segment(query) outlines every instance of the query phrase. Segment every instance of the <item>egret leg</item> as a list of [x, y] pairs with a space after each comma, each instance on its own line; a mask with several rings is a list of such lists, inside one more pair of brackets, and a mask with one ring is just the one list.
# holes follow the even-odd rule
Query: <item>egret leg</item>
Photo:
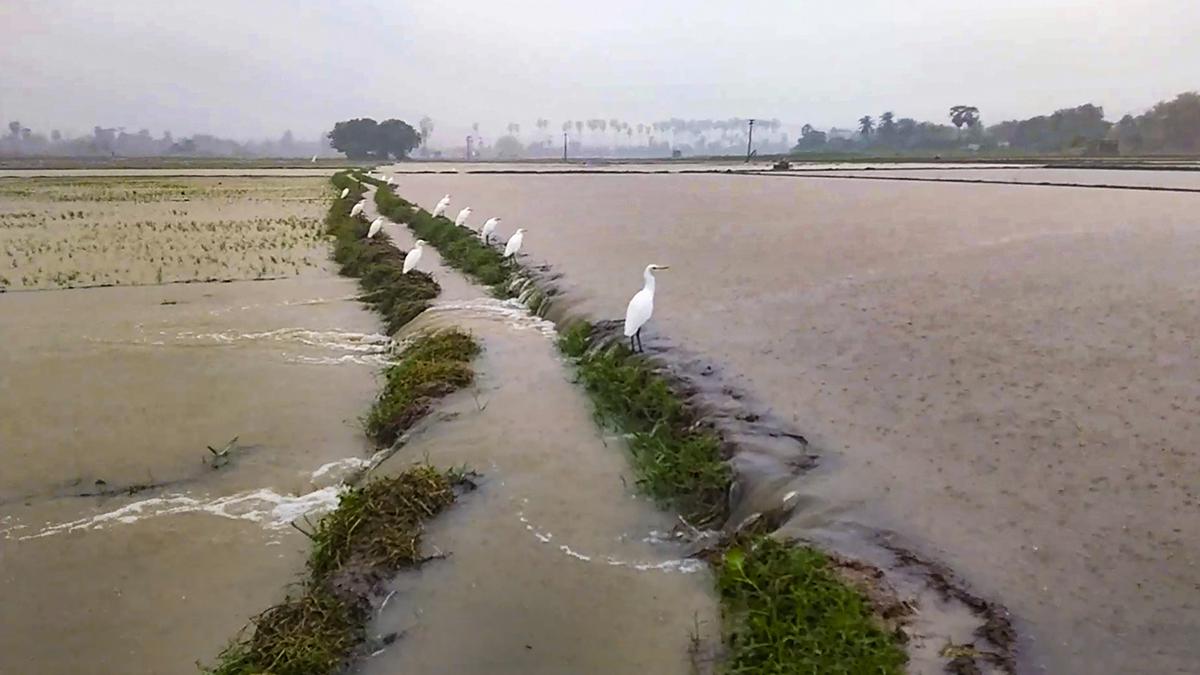
[[630, 351], [632, 352], [636, 352], [635, 344], [634, 339], [634, 335], [630, 335], [629, 337], [630, 341]]
[[642, 343], [642, 340], [640, 336], [641, 328], [640, 328], [635, 332], [635, 336], [637, 340], [638, 349], [636, 350], [640, 353], [644, 353], [644, 347]]

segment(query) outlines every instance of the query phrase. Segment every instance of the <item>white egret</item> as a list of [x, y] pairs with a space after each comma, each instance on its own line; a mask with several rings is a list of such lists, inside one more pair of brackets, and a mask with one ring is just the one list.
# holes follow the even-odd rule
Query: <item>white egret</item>
[[367, 238], [373, 238], [382, 228], [384, 221], [383, 217], [377, 217], [371, 224], [367, 234]]
[[417, 266], [423, 253], [424, 240], [419, 239], [415, 241], [414, 246], [406, 255], [403, 266], [402, 273], [406, 274]]
[[447, 193], [436, 205], [432, 213], [433, 217], [443, 216], [450, 203], [451, 195]]
[[507, 258], [514, 256], [519, 253], [521, 247], [523, 242], [523, 236], [525, 232], [525, 228], [518, 228], [514, 234], [508, 239], [503, 256]]
[[502, 220], [496, 216], [487, 220], [482, 227], [481, 232], [481, 238], [486, 243], [484, 244], [490, 243], [490, 236], [495, 230]]
[[345, 188], [341, 191], [339, 199], [344, 198], [349, 194], [349, 188]]
[[644, 271], [644, 284], [642, 289], [635, 294], [628, 304], [624, 324], [624, 335], [630, 339], [630, 347], [633, 352], [644, 351], [641, 343], [640, 332], [642, 328], [650, 319], [652, 315], [655, 290], [655, 280], [654, 271], [669, 269], [668, 266], [649, 264]]
[[350, 212], [350, 217], [355, 217], [359, 215], [363, 211], [365, 202], [360, 201], [353, 206]]
[[455, 225], [461, 227], [466, 226], [466, 222], [472, 211], [471, 207], [466, 207], [461, 210], [455, 220]]
[[317, 160], [317, 155], [313, 155], [311, 159], [311, 163], [315, 163]]

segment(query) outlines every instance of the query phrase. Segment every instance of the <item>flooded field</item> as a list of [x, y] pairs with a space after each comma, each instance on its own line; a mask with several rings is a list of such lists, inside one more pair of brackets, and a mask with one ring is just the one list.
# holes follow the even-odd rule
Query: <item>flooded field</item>
[[[1200, 191], [1200, 170], [1180, 171], [1124, 169], [1086, 169], [1027, 167], [974, 167], [968, 166], [952, 167], [912, 167], [908, 165], [894, 165], [890, 167], [879, 166], [866, 171], [858, 167], [840, 167], [834, 171], [828, 171], [823, 175], [894, 180], [901, 178], [927, 180], [980, 181], [1089, 185], [1101, 185], [1131, 187], [1154, 187]], [[802, 167], [803, 171], [808, 172], [810, 167]]]
[[175, 177], [123, 179], [91, 178], [0, 179], [0, 285], [18, 289], [167, 283], [171, 282], [293, 276], [318, 266], [326, 258], [319, 225], [326, 183], [318, 179], [272, 178], [233, 178], [209, 179]]
[[[299, 276], [278, 280], [0, 293], [0, 456], [6, 468], [0, 480], [0, 673], [191, 673], [196, 659], [209, 660], [248, 618], [278, 598], [302, 565], [307, 541], [287, 524], [306, 512], [330, 507], [336, 500], [335, 486], [346, 458], [360, 458], [368, 449], [356, 421], [376, 392], [374, 373], [386, 357], [388, 338], [377, 334], [379, 322], [354, 300], [355, 284], [331, 274], [319, 249], [313, 266]], [[32, 212], [40, 226], [20, 228], [21, 234], [73, 254], [51, 268], [51, 257], [34, 263], [50, 275], [69, 267], [99, 271], [111, 283], [146, 282], [145, 269], [173, 237], [157, 227], [186, 218], [225, 219], [224, 229], [172, 233], [193, 248], [253, 234], [256, 219], [285, 218], [271, 226], [286, 243], [279, 253], [299, 259], [318, 245], [310, 236], [324, 204], [319, 183], [243, 182], [231, 194], [204, 180], [182, 180], [186, 202], [125, 182], [89, 184], [82, 194], [114, 196], [110, 201], [79, 200], [80, 188], [70, 184], [4, 183], [0, 211]], [[216, 259], [250, 275], [259, 263], [253, 253], [228, 248]], [[81, 208], [86, 214], [80, 227], [50, 216]], [[185, 263], [178, 275], [206, 274], [203, 268]], [[12, 227], [0, 229], [5, 245], [13, 246]], [[145, 190], [153, 195], [137, 202], [125, 196]], [[111, 254], [117, 242], [128, 244], [123, 255]], [[215, 463], [208, 445], [227, 454]]]
[[1200, 244], [1197, 195], [1084, 189], [730, 176], [590, 176], [414, 175], [400, 177], [399, 193], [429, 208], [447, 191], [453, 195], [451, 212], [470, 205], [473, 226], [494, 215], [503, 217], [502, 237], [527, 227], [524, 252], [553, 265], [574, 304], [595, 317], [620, 318], [646, 263], [664, 264], [646, 346], [668, 341], [700, 354], [806, 434], [823, 455], [821, 468], [777, 490], [800, 489], [809, 498], [788, 529], [825, 537], [860, 525], [897, 531], [908, 544], [953, 566], [983, 593], [1010, 606], [1024, 635], [1023, 669], [1046, 673], [1193, 672], [1199, 659], [1200, 589], [1195, 585], [1200, 536], [1196, 415], [1200, 398], [1200, 368], [1190, 350], [1199, 329], [1194, 253]]
[[[394, 355], [392, 338], [379, 334], [379, 319], [361, 308], [354, 282], [332, 276], [323, 239], [308, 236], [330, 192], [304, 180], [243, 179], [229, 195], [205, 179], [169, 179], [191, 193], [185, 208], [201, 214], [294, 211], [283, 255], [313, 254], [314, 266], [285, 279], [64, 289], [0, 293], [0, 456], [10, 468], [0, 481], [0, 672], [189, 673], [212, 659], [248, 619], [282, 598], [286, 585], [302, 572], [309, 541], [288, 525], [336, 505], [340, 481], [373, 452], [359, 423], [378, 390], [376, 374]], [[483, 344], [475, 387], [448, 398], [404, 440], [404, 447], [376, 470], [384, 474], [420, 461], [479, 470], [479, 488], [429, 527], [426, 547], [449, 556], [397, 578], [369, 633], [401, 637], [361, 665], [359, 672], [551, 673], [614, 672], [690, 673], [720, 637], [711, 573], [669, 534], [676, 519], [637, 494], [619, 437], [599, 434], [589, 404], [558, 355], [552, 327], [512, 301], [502, 303], [442, 266], [432, 250], [421, 263], [443, 284], [443, 296], [396, 340], [441, 326], [463, 326]], [[98, 248], [77, 247], [78, 232], [61, 233], [61, 248], [78, 264], [104, 264], [102, 252], [115, 241], [131, 242], [130, 251], [153, 251], [173, 237], [159, 233], [175, 217], [150, 185], [124, 180], [88, 183], [87, 193], [121, 195], [121, 210], [90, 230]], [[33, 212], [41, 234], [61, 194], [79, 202], [74, 181], [9, 184], [9, 210]], [[243, 269], [263, 244], [251, 241], [216, 256], [235, 270]], [[224, 237], [253, 236], [254, 220], [228, 216]], [[145, 284], [136, 272], [145, 260], [109, 272], [118, 283]], [[212, 243], [201, 227], [174, 234], [194, 247]], [[402, 247], [412, 244], [405, 229], [390, 222], [385, 230]], [[123, 234], [125, 217], [144, 224]], [[203, 269], [184, 265], [183, 274], [203, 277]]]

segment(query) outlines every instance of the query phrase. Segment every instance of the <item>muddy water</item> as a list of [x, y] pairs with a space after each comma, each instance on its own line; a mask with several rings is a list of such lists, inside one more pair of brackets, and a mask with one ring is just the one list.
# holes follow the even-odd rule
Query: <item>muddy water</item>
[[424, 457], [439, 466], [466, 465], [482, 472], [481, 487], [429, 526], [425, 547], [450, 554], [415, 574], [403, 574], [371, 631], [376, 634], [400, 633], [398, 641], [363, 664], [361, 673], [691, 673], [689, 650], [693, 633], [705, 639], [719, 636], [710, 572], [702, 562], [683, 559], [684, 550], [664, 534], [677, 523], [636, 494], [620, 438], [601, 437], [589, 412], [591, 407], [557, 356], [549, 325], [532, 318], [518, 305], [487, 299], [440, 303], [409, 326], [414, 331], [449, 325], [463, 326], [481, 340], [485, 349], [475, 364], [480, 377], [474, 389], [451, 397], [383, 469], [397, 468]]
[[1052, 673], [1193, 672], [1200, 661], [1200, 591], [1195, 564], [1200, 558], [1200, 461], [1191, 449], [1199, 440], [1200, 365], [1191, 349], [1200, 330], [1194, 253], [1200, 245], [1196, 195], [1079, 189], [709, 176], [403, 176], [400, 193], [429, 207], [446, 192], [454, 194], [453, 211], [470, 204], [480, 216], [501, 215], [508, 229], [526, 227], [525, 252], [553, 264], [582, 310], [598, 317], [620, 317], [648, 262], [664, 263], [648, 345], [661, 335], [712, 360], [805, 433], [825, 455], [819, 471], [777, 488], [799, 487], [810, 500], [791, 527], [797, 531], [836, 530], [854, 522], [897, 531], [909, 544], [961, 571], [979, 591], [1007, 603], [1021, 622], [1023, 671]]
[[925, 168], [913, 171], [905, 165], [889, 167], [878, 167], [872, 171], [864, 171], [848, 168], [828, 173], [833, 176], [885, 179], [906, 178], [926, 180], [969, 180], [1059, 184], [1102, 185], [1138, 187], [1157, 187], [1179, 189], [1200, 190], [1200, 171], [1135, 170], [1075, 169], [1060, 169], [1036, 167], [985, 167]]
[[[405, 448], [380, 469], [386, 472], [420, 459], [441, 466], [469, 466], [482, 472], [481, 488], [429, 526], [426, 548], [451, 553], [449, 558], [396, 578], [390, 598], [370, 631], [376, 635], [400, 634], [400, 640], [362, 665], [362, 673], [515, 673], [622, 672], [690, 673], [692, 637], [710, 643], [720, 636], [710, 574], [702, 562], [684, 559], [683, 545], [666, 534], [677, 523], [635, 493], [621, 439], [599, 435], [588, 400], [570, 380], [569, 367], [558, 358], [552, 325], [531, 316], [519, 303], [497, 301], [442, 264], [435, 249], [427, 246], [419, 267], [432, 273], [443, 288], [438, 302], [396, 337], [452, 325], [469, 330], [483, 345], [475, 388], [451, 397], [413, 433]], [[406, 227], [387, 221], [383, 230], [404, 250], [413, 239]], [[373, 190], [366, 195], [365, 218], [375, 218]]]
[[[378, 321], [354, 300], [355, 283], [337, 278], [324, 262], [296, 278], [271, 281], [0, 293], [0, 500], [0, 673], [192, 673], [196, 659], [210, 661], [246, 620], [281, 597], [283, 585], [301, 569], [308, 542], [287, 524], [293, 519], [332, 506], [347, 458], [361, 458], [369, 450], [356, 421], [377, 390], [374, 374], [387, 358], [388, 338], [377, 334]], [[257, 197], [221, 196], [217, 204], [189, 203], [187, 209], [256, 209]], [[125, 216], [157, 222], [159, 201], [125, 206]], [[233, 438], [228, 464], [215, 471], [207, 445], [223, 450]], [[72, 247], [74, 259], [90, 260], [91, 251]], [[41, 212], [45, 204], [17, 208]]]

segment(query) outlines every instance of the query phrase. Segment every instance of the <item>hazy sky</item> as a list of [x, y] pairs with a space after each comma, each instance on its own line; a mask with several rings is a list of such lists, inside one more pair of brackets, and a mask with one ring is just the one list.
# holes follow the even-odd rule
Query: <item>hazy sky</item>
[[942, 120], [950, 104], [976, 104], [987, 123], [1087, 102], [1103, 105], [1111, 120], [1185, 90], [1200, 89], [1200, 0], [936, 0], [780, 1], [610, 0], [603, 2], [444, 1], [188, 0], [0, 0], [0, 123], [16, 119], [39, 130], [89, 131], [94, 123], [178, 134], [207, 132], [240, 138], [275, 136], [288, 128], [308, 138], [351, 116], [400, 117], [414, 124], [425, 113], [435, 119], [434, 143], [450, 143], [474, 121], [493, 139], [510, 120], [529, 128], [538, 116], [549, 118], [556, 130], [564, 119], [614, 117], [634, 123], [673, 116], [690, 118], [765, 117], [796, 123], [851, 126], [859, 116], [893, 109], [900, 116]]

